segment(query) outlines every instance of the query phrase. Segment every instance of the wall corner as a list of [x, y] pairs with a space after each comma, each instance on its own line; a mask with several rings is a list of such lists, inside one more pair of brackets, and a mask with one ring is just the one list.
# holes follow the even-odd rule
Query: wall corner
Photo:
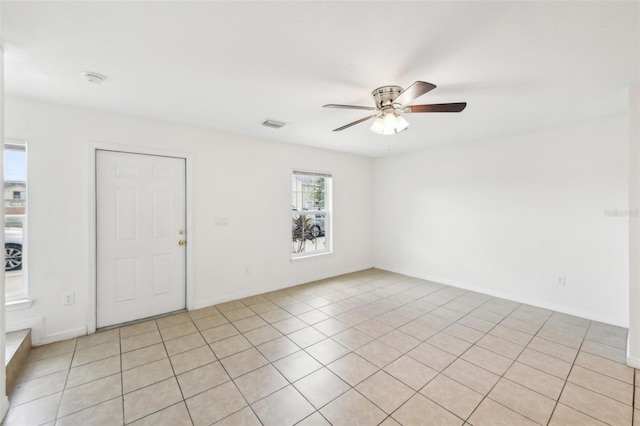
[[627, 349], [627, 364], [640, 369], [640, 117], [640, 84], [629, 88], [629, 198], [629, 321], [629, 329]]

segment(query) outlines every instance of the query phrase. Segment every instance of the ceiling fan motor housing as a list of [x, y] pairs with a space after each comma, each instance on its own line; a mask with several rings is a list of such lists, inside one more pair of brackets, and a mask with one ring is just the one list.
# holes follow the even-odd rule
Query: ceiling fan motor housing
[[401, 87], [392, 85], [380, 87], [370, 92], [375, 101], [376, 107], [361, 106], [355, 105], [329, 104], [322, 106], [328, 108], [356, 109], [376, 112], [372, 114], [333, 130], [340, 131], [371, 119], [376, 119], [371, 128], [375, 133], [384, 134], [394, 134], [406, 129], [408, 124], [402, 116], [403, 113], [451, 113], [460, 112], [466, 108], [466, 102], [418, 105], [409, 105], [417, 98], [436, 88], [434, 84], [422, 81], [416, 81], [405, 90]]
[[391, 106], [393, 105], [393, 101], [403, 92], [403, 88], [398, 86], [383, 86], [372, 91], [372, 95], [375, 101], [377, 108], [380, 109]]

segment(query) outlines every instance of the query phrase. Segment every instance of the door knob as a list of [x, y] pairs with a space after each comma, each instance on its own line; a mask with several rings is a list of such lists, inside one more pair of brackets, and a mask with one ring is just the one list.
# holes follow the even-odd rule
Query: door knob
[[185, 240], [181, 240], [178, 242], [179, 246], [183, 246], [187, 243], [186, 242]]

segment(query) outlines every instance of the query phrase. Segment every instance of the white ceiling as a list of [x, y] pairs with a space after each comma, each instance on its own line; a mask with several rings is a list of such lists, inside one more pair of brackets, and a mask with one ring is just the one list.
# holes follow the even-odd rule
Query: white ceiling
[[[2, 34], [5, 51], [5, 88], [6, 94], [64, 104], [107, 110], [225, 130], [230, 132], [371, 156], [408, 151], [430, 146], [474, 140], [626, 112], [626, 87], [639, 83], [639, 2], [480, 2], [361, 2], [86, 2], [2, 2]], [[367, 111], [324, 109], [320, 106], [329, 103], [374, 105], [369, 93], [376, 87], [393, 84], [406, 87], [417, 80], [429, 81], [439, 87], [412, 103], [417, 104], [467, 101], [469, 107], [460, 114], [408, 114], [409, 130], [390, 137], [371, 133], [367, 122], [337, 133], [331, 130], [367, 115]], [[86, 83], [80, 73], [91, 70], [107, 76], [101, 87]], [[289, 123], [278, 131], [260, 126], [266, 117]]]

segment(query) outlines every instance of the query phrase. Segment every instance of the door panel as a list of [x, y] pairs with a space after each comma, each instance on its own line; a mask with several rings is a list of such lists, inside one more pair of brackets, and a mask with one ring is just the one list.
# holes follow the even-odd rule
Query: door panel
[[166, 254], [161, 254], [153, 256], [153, 291], [155, 295], [167, 294], [170, 290], [170, 273], [172, 260], [170, 255]]
[[185, 248], [177, 243], [186, 237], [178, 232], [185, 229], [185, 159], [98, 150], [96, 154], [97, 244], [97, 326], [102, 327], [118, 324], [185, 308], [186, 280], [185, 274], [186, 254]]
[[116, 277], [115, 281], [116, 289], [116, 302], [124, 302], [136, 299], [135, 298], [135, 294], [137, 278], [137, 258], [129, 258], [127, 259], [116, 259]]
[[118, 188], [116, 191], [116, 237], [118, 241], [132, 240], [136, 240], [136, 228], [137, 222], [130, 219], [137, 217], [137, 191], [129, 188]]

